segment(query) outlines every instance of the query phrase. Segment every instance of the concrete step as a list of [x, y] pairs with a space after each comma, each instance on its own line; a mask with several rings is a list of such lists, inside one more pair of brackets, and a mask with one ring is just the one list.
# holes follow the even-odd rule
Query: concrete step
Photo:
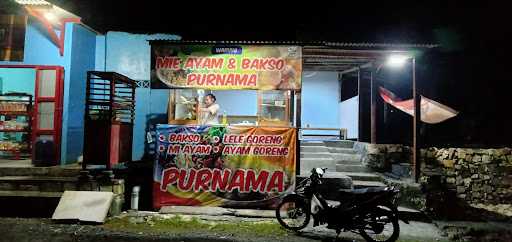
[[363, 165], [361, 161], [353, 160], [335, 160], [335, 159], [333, 160], [337, 163], [335, 164], [353, 165]]
[[[340, 189], [350, 189], [352, 185], [352, 180], [348, 175], [347, 177], [344, 173], [338, 172], [326, 172], [323, 177], [322, 180], [324, 181], [328, 180], [332, 182], [330, 183], [333, 184], [332, 181], [335, 181], [339, 188]], [[297, 184], [299, 183], [310, 176], [310, 173], [306, 174], [302, 174], [297, 176]]]
[[304, 146], [323, 146], [325, 145], [323, 141], [300, 141], [300, 145], [301, 147]]
[[351, 148], [344, 148], [330, 147], [326, 148], [327, 150], [332, 153], [336, 153], [349, 154], [357, 154], [357, 151]]
[[343, 140], [339, 140], [337, 141], [324, 141], [324, 142], [327, 147], [340, 148], [353, 148], [354, 146], [354, 141]]
[[340, 172], [352, 178], [352, 180], [363, 181], [382, 181], [382, 178], [379, 176], [371, 173], [361, 172]]
[[0, 182], [22, 182], [26, 181], [35, 182], [45, 182], [49, 181], [56, 182], [73, 182], [78, 180], [78, 177], [59, 177], [39, 176], [1, 176], [0, 178]]
[[331, 171], [332, 172], [326, 171], [322, 179], [326, 181], [334, 187], [340, 187], [337, 189], [341, 189], [350, 188], [352, 185], [352, 179], [344, 174], [343, 173]]
[[66, 167], [61, 167], [55, 166], [57, 167], [0, 167], [0, 176], [37, 176], [60, 177], [70, 177], [79, 176], [81, 168], [77, 167], [70, 168]]
[[329, 149], [327, 147], [323, 146], [301, 146], [300, 151], [302, 152], [329, 152]]
[[32, 191], [0, 191], [0, 197], [38, 197], [53, 198], [57, 198], [61, 197], [63, 192], [50, 192]]
[[78, 182], [78, 177], [62, 177], [40, 176], [2, 176], [0, 179], [0, 191], [13, 191], [46, 192], [62, 192], [66, 190], [77, 190], [79, 185]]
[[365, 166], [361, 164], [351, 165], [353, 164], [342, 164], [338, 163], [337, 165], [336, 163], [336, 171], [339, 172], [367, 172], [368, 170], [369, 169]]
[[314, 168], [320, 167], [323, 168], [328, 168], [329, 171], [335, 171], [336, 169], [336, 165], [332, 158], [301, 158], [300, 161], [300, 174], [305, 176], [309, 176], [310, 175], [310, 171]]
[[348, 161], [357, 162], [361, 162], [361, 159], [362, 161], [361, 155], [357, 154], [351, 154], [335, 153], [331, 153], [332, 158], [336, 161]]
[[332, 154], [328, 152], [301, 152], [300, 155], [301, 158], [333, 158]]
[[378, 181], [367, 181], [353, 180], [352, 183], [354, 187], [355, 188], [359, 188], [374, 187], [378, 187], [387, 186], [383, 183]]
[[[329, 200], [334, 200], [338, 198], [337, 194], [333, 191], [340, 189], [351, 189], [352, 185], [352, 179], [342, 173], [338, 172], [326, 172], [322, 179], [322, 185], [318, 188], [320, 193], [325, 198]], [[310, 176], [308, 175], [310, 174], [302, 176], [297, 176], [297, 183]]]

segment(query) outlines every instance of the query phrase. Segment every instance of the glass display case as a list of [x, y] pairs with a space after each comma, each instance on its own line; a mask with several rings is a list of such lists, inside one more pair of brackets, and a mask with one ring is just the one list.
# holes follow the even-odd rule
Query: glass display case
[[198, 112], [199, 104], [202, 99], [203, 95], [203, 90], [191, 89], [170, 89], [169, 104], [169, 124], [198, 124]]
[[290, 91], [275, 90], [271, 91], [258, 91], [258, 124], [261, 126], [290, 126]]
[[15, 93], [11, 94], [0, 95], [0, 156], [6, 158], [19, 159], [31, 157], [31, 140], [32, 100], [32, 96], [27, 94], [18, 94]]

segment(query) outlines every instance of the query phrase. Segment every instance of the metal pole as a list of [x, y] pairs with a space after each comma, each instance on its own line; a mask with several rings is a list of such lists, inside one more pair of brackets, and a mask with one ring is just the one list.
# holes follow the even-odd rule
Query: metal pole
[[371, 143], [376, 145], [377, 141], [377, 123], [376, 118], [377, 120], [376, 106], [377, 98], [376, 100], [377, 94], [377, 88], [376, 81], [373, 77], [373, 68], [370, 72], [370, 76], [371, 96], [371, 101], [370, 99], [371, 105]]
[[363, 117], [362, 112], [362, 100], [363, 98], [361, 94], [362, 89], [361, 86], [361, 72], [359, 68], [357, 71], [358, 90], [358, 141], [361, 142], [362, 140], [363, 129], [362, 120]]
[[418, 141], [419, 131], [419, 124], [421, 116], [420, 105], [420, 95], [418, 94], [416, 82], [415, 63], [415, 57], [412, 60], [412, 71], [413, 93], [414, 106], [413, 127], [413, 164], [414, 172], [413, 177], [416, 182], [419, 180], [420, 170], [420, 153]]

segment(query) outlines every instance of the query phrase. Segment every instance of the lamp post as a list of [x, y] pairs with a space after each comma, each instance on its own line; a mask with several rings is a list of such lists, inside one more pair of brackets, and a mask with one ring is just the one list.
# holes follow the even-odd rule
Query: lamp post
[[388, 66], [397, 68], [402, 67], [407, 61], [407, 60], [411, 59], [412, 79], [413, 105], [414, 103], [413, 118], [413, 155], [412, 159], [413, 173], [413, 179], [418, 182], [420, 171], [420, 151], [418, 142], [419, 130], [419, 124], [421, 120], [421, 112], [420, 107], [421, 97], [418, 93], [417, 89], [415, 68], [416, 62], [415, 58], [403, 55], [389, 55], [387, 62]]
[[414, 166], [413, 178], [416, 182], [419, 180], [420, 168], [420, 151], [418, 142], [419, 130], [419, 124], [421, 120], [421, 111], [420, 107], [421, 97], [418, 93], [417, 89], [415, 69], [415, 58], [412, 58], [412, 74], [413, 96], [414, 107], [413, 133], [413, 168]]

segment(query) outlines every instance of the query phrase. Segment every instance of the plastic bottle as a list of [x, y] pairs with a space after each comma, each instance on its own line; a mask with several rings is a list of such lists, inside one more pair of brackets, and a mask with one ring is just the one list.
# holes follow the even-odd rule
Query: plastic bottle
[[222, 117], [222, 123], [223, 125], [227, 125], [228, 124], [227, 119], [227, 112], [224, 110]]
[[131, 198], [131, 202], [130, 206], [132, 210], [138, 210], [139, 195], [140, 187], [141, 186], [134, 186], [132, 190]]

